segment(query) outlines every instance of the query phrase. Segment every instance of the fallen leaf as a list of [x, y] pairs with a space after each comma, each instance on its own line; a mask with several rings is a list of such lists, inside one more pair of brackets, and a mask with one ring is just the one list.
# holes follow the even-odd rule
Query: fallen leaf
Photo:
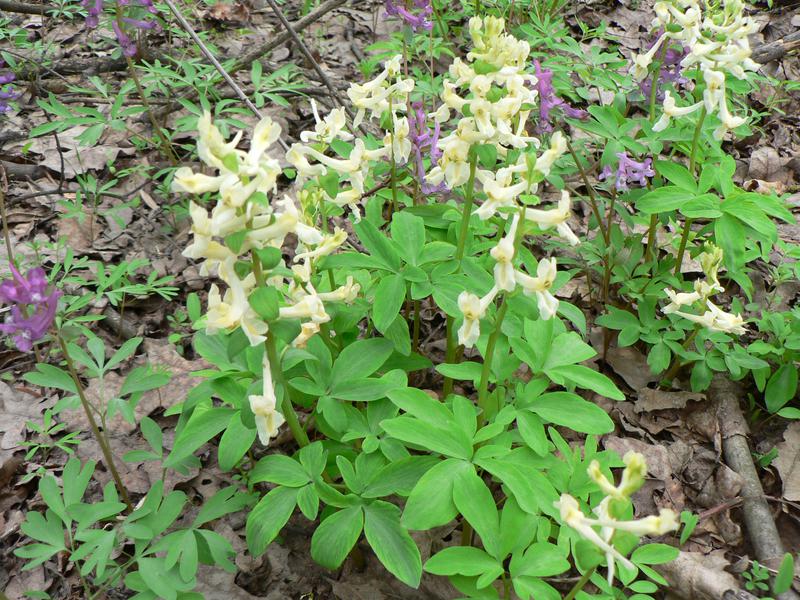
[[632, 347], [610, 347], [606, 355], [606, 360], [618, 375], [623, 378], [632, 389], [637, 390], [647, 387], [648, 384], [658, 380], [659, 375], [653, 375], [646, 361], [646, 357], [639, 351]]
[[789, 424], [784, 433], [782, 442], [777, 445], [778, 456], [773, 462], [781, 477], [783, 484], [783, 497], [788, 501], [800, 501], [800, 421], [794, 421]]
[[705, 395], [701, 393], [689, 392], [672, 392], [649, 388], [644, 387], [639, 390], [637, 399], [634, 404], [634, 409], [637, 413], [675, 409], [684, 409], [689, 401], [698, 401], [705, 400]]

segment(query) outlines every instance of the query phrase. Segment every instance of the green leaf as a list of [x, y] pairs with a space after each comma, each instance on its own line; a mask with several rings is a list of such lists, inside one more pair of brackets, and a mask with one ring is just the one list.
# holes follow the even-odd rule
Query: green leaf
[[680, 188], [689, 192], [696, 192], [697, 188], [694, 177], [686, 167], [676, 162], [659, 160], [655, 162], [656, 171], [666, 179]]
[[388, 434], [397, 439], [450, 457], [469, 460], [473, 452], [472, 442], [464, 432], [447, 423], [440, 426], [406, 416], [403, 416], [382, 421], [380, 425]]
[[720, 200], [715, 194], [703, 194], [692, 199], [684, 203], [679, 209], [680, 213], [689, 218], [716, 218], [722, 215], [720, 208]]
[[551, 543], [542, 542], [532, 544], [519, 559], [511, 561], [511, 577], [525, 576], [546, 577], [556, 576], [570, 569], [570, 563], [566, 560], [563, 550]]
[[239, 462], [253, 443], [257, 434], [256, 430], [248, 427], [242, 423], [241, 417], [241, 413], [237, 411], [231, 418], [227, 428], [220, 439], [218, 450], [218, 459], [219, 465], [222, 471], [229, 471]]
[[261, 555], [267, 547], [275, 538], [291, 516], [295, 508], [299, 489], [279, 486], [270, 491], [248, 514], [246, 525], [246, 539], [249, 550], [255, 556]]
[[392, 244], [381, 231], [379, 231], [368, 219], [362, 219], [354, 228], [360, 240], [369, 253], [380, 260], [390, 271], [399, 272], [401, 267], [401, 258], [397, 251]]
[[273, 454], [261, 458], [252, 470], [250, 479], [251, 483], [269, 482], [288, 487], [300, 487], [305, 485], [311, 481], [303, 465], [288, 456], [280, 454]]
[[722, 248], [724, 252], [724, 262], [729, 271], [737, 271], [743, 266], [745, 261], [744, 256], [746, 235], [744, 227], [738, 219], [728, 214], [724, 214], [714, 222], [715, 243]]
[[455, 478], [453, 484], [453, 501], [459, 511], [480, 537], [483, 544], [489, 554], [499, 559], [500, 545], [499, 516], [495, 502], [491, 492], [473, 466], [461, 471]]
[[276, 288], [270, 286], [266, 287], [258, 287], [252, 292], [248, 298], [248, 302], [253, 309], [264, 321], [270, 322], [278, 319], [280, 306], [280, 297]]
[[415, 588], [419, 586], [422, 571], [421, 558], [418, 548], [406, 529], [400, 525], [400, 509], [387, 502], [377, 501], [364, 507], [364, 532], [367, 540], [378, 558], [388, 571], [405, 584]]
[[694, 192], [689, 192], [677, 186], [665, 186], [645, 194], [636, 201], [636, 208], [642, 213], [646, 215], [669, 212], [678, 209], [686, 202], [695, 196]]
[[775, 578], [773, 586], [773, 593], [776, 595], [782, 594], [790, 589], [792, 585], [794, 576], [794, 559], [792, 553], [786, 553], [782, 561], [777, 575]]
[[538, 495], [533, 486], [533, 482], [526, 472], [515, 464], [498, 459], [484, 458], [475, 462], [502, 482], [511, 492], [522, 510], [531, 514], [538, 514], [540, 506], [536, 500]]
[[579, 363], [593, 357], [598, 353], [591, 346], [583, 341], [577, 333], [573, 332], [569, 332], [557, 336], [553, 341], [544, 365], [544, 370], [546, 371], [555, 367]]
[[357, 541], [361, 534], [364, 522], [364, 514], [361, 506], [352, 506], [343, 509], [331, 515], [323, 521], [313, 534], [311, 542], [311, 554], [313, 559], [326, 568], [335, 569], [341, 565]]
[[398, 381], [391, 377], [384, 377], [382, 378], [359, 378], [348, 381], [343, 381], [335, 383], [330, 390], [330, 395], [336, 398], [354, 402], [358, 401], [363, 402], [378, 400], [386, 397], [388, 393], [400, 387], [404, 387], [404, 383]]
[[579, 432], [591, 434], [601, 434], [608, 433], [614, 430], [614, 423], [605, 411], [597, 405], [569, 392], [555, 392], [542, 395], [528, 408], [551, 423], [567, 427]]
[[452, 575], [475, 576], [499, 571], [498, 576], [503, 573], [503, 567], [483, 550], [470, 546], [453, 546], [445, 548], [427, 560], [424, 566], [424, 570], [435, 575], [448, 576]]
[[548, 376], [552, 376], [553, 373], [564, 377], [582, 388], [591, 390], [605, 397], [616, 400], [625, 400], [625, 395], [608, 377], [584, 365], [575, 364], [573, 365], [565, 365], [553, 368], [547, 371]]
[[337, 358], [332, 370], [331, 380], [335, 383], [339, 382], [346, 383], [354, 379], [368, 377], [381, 367], [391, 354], [394, 349], [390, 341], [380, 338], [359, 340], [345, 347]]
[[679, 550], [675, 547], [659, 543], [654, 543], [641, 546], [634, 551], [630, 558], [633, 563], [637, 564], [650, 565], [667, 563], [677, 558], [679, 554]]
[[392, 323], [397, 316], [406, 298], [406, 285], [403, 276], [398, 274], [388, 274], [381, 279], [377, 286], [374, 299], [373, 308], [373, 319], [375, 326], [379, 331], [384, 332]]
[[426, 239], [425, 222], [421, 217], [413, 215], [405, 211], [395, 212], [392, 218], [391, 231], [392, 237], [399, 245], [399, 250], [408, 264], [414, 265], [418, 265], [420, 258]]
[[768, 409], [772, 414], [781, 409], [787, 402], [793, 398], [797, 391], [798, 381], [798, 371], [795, 365], [792, 363], [783, 365], [770, 377], [765, 390], [765, 402]]
[[453, 502], [453, 483], [459, 473], [472, 468], [470, 464], [464, 461], [453, 459], [447, 459], [434, 466], [422, 476], [412, 490], [406, 503], [402, 517], [402, 523], [408, 528], [414, 530], [425, 530], [446, 524], [456, 516], [458, 510]]
[[436, 370], [441, 374], [452, 379], [459, 380], [471, 380], [476, 381], [480, 379], [482, 371], [482, 364], [474, 361], [466, 361], [461, 363], [449, 364], [445, 363], [436, 366]]
[[36, 365], [36, 371], [25, 373], [22, 378], [27, 382], [44, 387], [49, 387], [63, 390], [77, 395], [77, 389], [74, 381], [70, 375], [65, 371], [52, 365], [40, 363]]
[[493, 144], [479, 144], [481, 145], [476, 145], [472, 148], [476, 153], [481, 165], [486, 169], [493, 169], [497, 160], [497, 147]]
[[232, 409], [219, 407], [206, 407], [200, 406], [195, 409], [186, 425], [175, 438], [173, 450], [164, 462], [164, 467], [174, 467], [200, 447], [225, 429], [228, 425], [232, 416], [236, 412]]

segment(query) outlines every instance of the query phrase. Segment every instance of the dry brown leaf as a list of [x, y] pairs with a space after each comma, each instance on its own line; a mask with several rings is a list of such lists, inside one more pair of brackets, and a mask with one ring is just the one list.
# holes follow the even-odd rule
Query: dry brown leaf
[[81, 174], [93, 170], [103, 170], [108, 162], [113, 162], [121, 151], [117, 145], [106, 145], [99, 143], [91, 147], [81, 146], [77, 139], [88, 127], [78, 126], [59, 133], [58, 138], [61, 150], [60, 154], [54, 137], [49, 135], [35, 138], [30, 143], [30, 151], [43, 156], [39, 163], [57, 173], [61, 173], [61, 155], [63, 155], [64, 175], [65, 179], [74, 179], [77, 174]]
[[748, 169], [748, 179], [761, 180], [767, 182], [777, 182], [788, 183], [791, 178], [791, 171], [785, 167], [788, 159], [781, 157], [775, 149], [767, 146], [763, 146], [753, 150], [750, 159]]
[[735, 594], [740, 592], [736, 578], [724, 569], [729, 563], [724, 557], [724, 551], [720, 550], [709, 554], [689, 552], [680, 552], [679, 556], [672, 562], [656, 566], [657, 570], [667, 579], [672, 589], [680, 590], [681, 596], [687, 600], [718, 600], [722, 598], [746, 598], [746, 595], [728, 596], [728, 592], [733, 590]]
[[659, 379], [659, 375], [653, 375], [646, 361], [646, 357], [639, 351], [632, 347], [611, 347], [606, 354], [606, 360], [618, 375], [623, 378], [632, 389], [637, 390], [644, 388], [649, 384]]
[[773, 462], [781, 477], [783, 484], [783, 497], [788, 501], [800, 501], [800, 421], [794, 421], [789, 424], [784, 433], [782, 442], [777, 445], [778, 456]]
[[28, 420], [37, 421], [50, 403], [41, 401], [33, 396], [13, 389], [4, 382], [0, 382], [0, 433], [2, 437], [0, 441], [0, 452], [18, 448], [25, 439], [26, 424]]
[[[179, 355], [171, 344], [155, 340], [144, 340], [145, 359], [137, 361], [138, 364], [147, 364], [153, 368], [164, 368], [171, 374], [170, 381], [163, 387], [144, 393], [134, 411], [137, 422], [160, 408], [164, 409], [183, 400], [187, 392], [203, 379], [191, 375], [191, 372], [207, 368], [209, 364], [203, 360], [189, 361]], [[94, 405], [99, 406], [118, 393], [125, 378], [114, 373], [108, 373], [103, 383], [94, 379], [87, 389], [87, 396]], [[62, 416], [70, 430], [88, 430], [89, 425], [83, 410], [63, 411]], [[119, 414], [108, 422], [109, 431], [130, 433], [138, 427], [129, 423]]]
[[671, 478], [673, 471], [669, 455], [666, 447], [647, 443], [633, 438], [623, 438], [615, 436], [609, 436], [604, 439], [604, 445], [607, 450], [611, 450], [623, 457], [627, 452], [632, 451], [642, 454], [645, 458], [648, 474], [660, 480], [665, 481]]
[[705, 400], [705, 395], [701, 393], [687, 392], [671, 392], [648, 388], [641, 388], [638, 392], [638, 397], [634, 404], [634, 409], [637, 413], [675, 409], [684, 409], [689, 401], [698, 401]]

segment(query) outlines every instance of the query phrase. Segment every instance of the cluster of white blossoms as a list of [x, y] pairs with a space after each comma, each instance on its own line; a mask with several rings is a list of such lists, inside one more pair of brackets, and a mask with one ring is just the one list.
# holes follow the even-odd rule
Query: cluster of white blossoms
[[[550, 209], [523, 208], [519, 201], [521, 195], [535, 192], [539, 183], [547, 177], [556, 161], [567, 151], [567, 141], [560, 131], [551, 136], [549, 147], [534, 159], [524, 150], [541, 146], [539, 139], [527, 135], [526, 128], [531, 106], [536, 99], [535, 76], [524, 71], [530, 51], [528, 43], [506, 33], [504, 19], [489, 16], [485, 18], [473, 17], [468, 24], [474, 47], [465, 62], [456, 58], [450, 68], [450, 74], [454, 81], [445, 81], [441, 98], [445, 106], [433, 116], [439, 120], [449, 120], [451, 108], [460, 116], [456, 129], [438, 142], [443, 154], [426, 179], [435, 185], [444, 181], [452, 188], [468, 182], [472, 170], [486, 197], [474, 213], [483, 221], [500, 215], [506, 218], [506, 233], [490, 253], [496, 262], [494, 270], [495, 285], [483, 298], [466, 291], [459, 294], [458, 305], [464, 320], [458, 332], [459, 343], [468, 348], [474, 346], [480, 335], [480, 321], [499, 292], [513, 292], [519, 284], [525, 295], [536, 296], [541, 317], [548, 320], [556, 314], [559, 302], [549, 291], [557, 275], [555, 259], [544, 259], [539, 262], [535, 278], [515, 268], [513, 263], [523, 228], [530, 222], [542, 230], [554, 229], [573, 246], [580, 242], [569, 226], [571, 199], [565, 190], [556, 206]], [[479, 169], [473, 153], [477, 145], [493, 145], [498, 157], [505, 158], [512, 149], [523, 150], [512, 164], [496, 169]]]
[[656, 2], [654, 7], [656, 15], [652, 26], [664, 31], [648, 53], [635, 55], [632, 71], [635, 78], [640, 81], [648, 76], [648, 70], [661, 46], [671, 40], [680, 41], [689, 52], [681, 62], [682, 67], [698, 66], [706, 86], [703, 96], [703, 100], [688, 106], [679, 107], [669, 91], [665, 92], [662, 116], [654, 126], [655, 131], [665, 130], [672, 118], [688, 115], [704, 107], [708, 115], [716, 112], [722, 124], [713, 132], [716, 139], [722, 139], [726, 132], [743, 124], [745, 119], [731, 114], [728, 110], [725, 79], [727, 73], [738, 79], [745, 79], [747, 70], [757, 70], [758, 66], [750, 57], [751, 53], [748, 36], [756, 32], [759, 27], [755, 21], [744, 14], [744, 3], [740, 0], [671, 0]]
[[[333, 252], [346, 241], [346, 232], [337, 229], [327, 234], [317, 229], [289, 196], [270, 202], [281, 169], [277, 161], [265, 153], [280, 136], [280, 127], [267, 117], [255, 127], [249, 152], [237, 149], [242, 133], [227, 142], [206, 112], [198, 121], [198, 154], [204, 163], [219, 173], [213, 176], [197, 173], [186, 167], [177, 170], [173, 183], [173, 191], [197, 194], [217, 191], [217, 200], [210, 213], [194, 201], [190, 202], [193, 240], [183, 253], [187, 257], [203, 261], [199, 271], [204, 275], [215, 275], [227, 286], [223, 294], [215, 283], [210, 286], [205, 322], [207, 332], [230, 331], [240, 327], [253, 347], [265, 342], [269, 324], [251, 307], [250, 298], [260, 285], [278, 289], [287, 305], [279, 307], [278, 319], [300, 320], [301, 331], [292, 344], [302, 348], [330, 317], [325, 308], [325, 302], [353, 303], [360, 288], [350, 277], [339, 289], [318, 293], [311, 281], [316, 261]], [[277, 411], [269, 364], [265, 357], [263, 395], [249, 397], [261, 440], [266, 445], [284, 419]], [[265, 281], [256, 281], [261, 268], [251, 268], [259, 251], [271, 247], [281, 251], [290, 233], [295, 243], [291, 277], [271, 273]], [[237, 265], [246, 264], [246, 276], [239, 275]]]
[[[718, 272], [723, 260], [723, 250], [707, 242], [704, 251], [699, 258], [706, 279], [695, 281], [693, 292], [679, 292], [669, 289], [664, 290], [671, 302], [661, 311], [666, 314], [676, 314], [686, 319], [697, 323], [710, 330], [741, 335], [747, 331], [744, 325], [744, 321], [740, 314], [734, 314], [723, 311], [711, 301], [710, 297], [725, 290], [718, 281]], [[680, 311], [685, 306], [699, 306], [705, 311], [701, 314], [693, 314]]]
[[559, 509], [562, 522], [573, 529], [585, 539], [600, 549], [606, 556], [609, 585], [613, 582], [616, 560], [628, 568], [634, 568], [633, 564], [614, 547], [612, 542], [616, 531], [625, 531], [637, 536], [654, 535], [662, 535], [678, 529], [679, 525], [676, 513], [669, 509], [661, 509], [658, 516], [651, 516], [636, 520], [624, 521], [619, 520], [612, 515], [612, 503], [618, 500], [627, 501], [633, 493], [643, 485], [647, 470], [644, 457], [640, 453], [628, 452], [624, 457], [625, 468], [619, 485], [615, 485], [604, 476], [597, 461], [593, 461], [588, 468], [588, 474], [606, 496], [594, 510], [595, 518], [587, 517], [581, 509], [578, 501], [572, 496], [565, 493], [555, 505]]
[[[374, 162], [391, 160], [398, 165], [407, 164], [412, 148], [409, 120], [405, 114], [409, 104], [409, 96], [415, 85], [414, 79], [402, 78], [401, 56], [397, 55], [386, 62], [383, 71], [374, 79], [363, 84], [351, 84], [347, 94], [357, 111], [352, 125], [353, 131], [362, 123], [365, 117], [372, 120], [386, 114], [390, 117], [391, 129], [384, 132], [383, 146], [369, 151], [363, 139], [355, 137], [347, 128], [345, 108], [334, 109], [322, 120], [312, 99], [312, 107], [316, 123], [315, 130], [301, 134], [301, 143], [294, 143], [285, 157], [296, 168], [300, 185], [311, 179], [335, 172], [339, 180], [338, 192], [334, 198], [323, 191], [326, 200], [340, 207], [349, 206], [357, 220], [360, 216], [359, 204], [365, 192], [365, 180]], [[326, 154], [334, 140], [349, 142], [353, 140], [353, 147], [346, 159]]]

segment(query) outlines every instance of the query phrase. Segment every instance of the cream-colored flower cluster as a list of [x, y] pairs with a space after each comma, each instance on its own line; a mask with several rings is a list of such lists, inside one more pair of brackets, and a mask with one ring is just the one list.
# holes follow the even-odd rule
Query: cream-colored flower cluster
[[[217, 191], [217, 200], [210, 213], [194, 201], [190, 201], [193, 240], [183, 253], [186, 257], [202, 261], [200, 272], [204, 275], [215, 275], [227, 286], [223, 294], [217, 284], [211, 284], [205, 321], [207, 332], [230, 331], [240, 327], [252, 346], [265, 342], [269, 325], [250, 305], [250, 296], [260, 286], [272, 286], [280, 291], [287, 305], [279, 307], [278, 319], [301, 320], [301, 331], [292, 344], [302, 348], [330, 317], [325, 308], [326, 302], [354, 302], [360, 287], [349, 278], [344, 286], [328, 292], [317, 292], [311, 281], [316, 261], [333, 252], [346, 241], [346, 232], [338, 229], [331, 233], [320, 231], [290, 197], [269, 201], [281, 171], [279, 163], [266, 154], [280, 134], [280, 127], [267, 117], [256, 125], [249, 151], [238, 150], [242, 132], [227, 142], [206, 112], [198, 121], [198, 154], [205, 164], [217, 171], [215, 177], [195, 172], [188, 168], [178, 169], [173, 182], [173, 191], [197, 194]], [[249, 397], [261, 440], [265, 444], [275, 433], [284, 419], [277, 411], [269, 364], [265, 362], [263, 395]], [[249, 266], [259, 259], [253, 253], [270, 247], [282, 250], [290, 233], [295, 244], [293, 251], [292, 277], [271, 274], [266, 281], [256, 281], [260, 269]], [[326, 136], [337, 126], [334, 115], [311, 135]], [[246, 275], [241, 275], [236, 267], [245, 265]]]
[[593, 461], [588, 468], [588, 474], [606, 496], [594, 510], [595, 518], [587, 517], [581, 509], [578, 501], [572, 496], [565, 493], [555, 505], [559, 510], [562, 523], [570, 527], [605, 554], [608, 571], [607, 575], [609, 584], [613, 582], [616, 560], [628, 568], [634, 568], [633, 564], [613, 546], [613, 536], [618, 531], [628, 532], [637, 536], [654, 535], [662, 535], [678, 529], [679, 525], [676, 513], [668, 509], [661, 509], [658, 516], [651, 516], [636, 520], [624, 521], [617, 519], [612, 513], [612, 503], [616, 500], [628, 500], [633, 493], [643, 485], [646, 474], [646, 465], [644, 457], [640, 453], [628, 452], [623, 459], [626, 466], [619, 485], [615, 485], [604, 476], [597, 461]]
[[535, 277], [516, 269], [513, 263], [522, 230], [529, 221], [544, 231], [553, 228], [572, 245], [580, 243], [567, 223], [571, 215], [569, 194], [564, 190], [557, 206], [547, 210], [521, 207], [519, 199], [522, 194], [535, 192], [539, 182], [548, 176], [554, 164], [567, 150], [567, 143], [561, 131], [551, 135], [550, 146], [534, 160], [524, 151], [514, 163], [495, 170], [478, 168], [471, 155], [476, 145], [494, 145], [499, 157], [506, 157], [511, 149], [539, 148], [540, 140], [525, 133], [531, 105], [536, 99], [535, 76], [524, 71], [530, 50], [529, 44], [506, 33], [504, 20], [492, 16], [482, 19], [476, 16], [470, 20], [470, 31], [474, 48], [467, 56], [467, 63], [456, 58], [450, 68], [451, 82], [445, 81], [442, 96], [445, 110], [438, 111], [434, 118], [448, 120], [452, 109], [460, 116], [456, 129], [438, 143], [444, 155], [426, 179], [435, 185], [445, 180], [451, 188], [468, 182], [471, 170], [475, 168], [475, 180], [480, 183], [486, 198], [474, 212], [483, 221], [499, 215], [505, 216], [507, 231], [490, 253], [496, 262], [494, 270], [495, 286], [483, 297], [464, 291], [457, 301], [464, 320], [458, 333], [459, 343], [467, 347], [473, 347], [480, 335], [480, 321], [500, 291], [513, 292], [519, 284], [526, 295], [536, 296], [541, 317], [548, 320], [556, 314], [559, 302], [549, 291], [557, 274], [555, 259], [543, 259], [539, 263]]
[[[451, 189], [468, 182], [470, 150], [475, 145], [486, 144], [495, 145], [499, 156], [505, 157], [510, 148], [526, 149], [531, 144], [538, 147], [538, 139], [528, 136], [525, 129], [531, 106], [536, 97], [535, 76], [524, 71], [530, 50], [528, 43], [506, 33], [504, 19], [489, 16], [484, 18], [474, 17], [468, 23], [474, 49], [467, 54], [467, 62], [455, 58], [449, 69], [453, 81], [445, 81], [441, 98], [444, 104], [433, 116], [441, 124], [451, 119], [451, 110], [461, 117], [454, 131], [440, 140], [439, 147], [443, 153], [437, 165], [426, 177], [434, 185], [445, 181]], [[520, 168], [504, 173], [502, 181], [510, 184], [510, 177], [516, 172], [528, 170], [523, 157]], [[492, 172], [486, 172], [485, 179], [491, 178]]]
[[758, 27], [754, 20], [744, 14], [745, 4], [740, 0], [671, 0], [656, 2], [654, 7], [656, 14], [652, 27], [665, 31], [647, 53], [635, 55], [632, 71], [635, 78], [641, 80], [647, 77], [649, 68], [661, 46], [671, 40], [679, 41], [688, 49], [688, 53], [681, 63], [683, 67], [699, 66], [706, 87], [703, 96], [703, 100], [689, 106], [679, 107], [669, 91], [665, 92], [662, 116], [654, 126], [655, 131], [665, 130], [672, 118], [688, 115], [704, 107], [708, 115], [716, 112], [722, 124], [713, 132], [716, 139], [722, 139], [726, 132], [743, 124], [746, 119], [732, 115], [728, 110], [725, 79], [727, 73], [738, 79], [745, 79], [747, 70], [757, 70], [758, 66], [750, 57], [751, 53], [748, 36], [756, 32]]
[[[365, 192], [365, 180], [374, 162], [392, 160], [396, 165], [406, 164], [411, 153], [410, 124], [405, 114], [409, 103], [409, 96], [415, 85], [414, 79], [403, 78], [401, 66], [402, 57], [398, 55], [386, 62], [383, 71], [374, 79], [363, 84], [351, 84], [347, 94], [357, 111], [352, 126], [354, 132], [366, 118], [370, 120], [389, 114], [391, 128], [384, 132], [383, 145], [375, 149], [367, 149], [364, 139], [354, 136], [348, 129], [345, 108], [333, 109], [323, 120], [319, 115], [315, 103], [311, 100], [316, 123], [315, 131], [301, 134], [301, 143], [294, 143], [285, 157], [298, 171], [298, 183], [302, 184], [309, 180], [335, 171], [339, 179], [339, 192], [333, 197], [323, 191], [326, 200], [340, 207], [349, 206], [357, 220], [360, 216], [359, 204]], [[329, 151], [334, 140], [349, 142], [355, 138], [354, 146], [346, 159], [331, 156]]]
[[[696, 281], [692, 292], [676, 292], [670, 289], [664, 289], [671, 302], [661, 310], [665, 314], [676, 314], [686, 319], [697, 323], [710, 330], [741, 335], [747, 331], [744, 325], [744, 321], [740, 314], [727, 313], [713, 303], [709, 297], [724, 291], [718, 280], [718, 272], [723, 260], [723, 250], [708, 242], [704, 251], [699, 258], [706, 279]], [[705, 311], [699, 315], [680, 311], [683, 306], [701, 306]]]

